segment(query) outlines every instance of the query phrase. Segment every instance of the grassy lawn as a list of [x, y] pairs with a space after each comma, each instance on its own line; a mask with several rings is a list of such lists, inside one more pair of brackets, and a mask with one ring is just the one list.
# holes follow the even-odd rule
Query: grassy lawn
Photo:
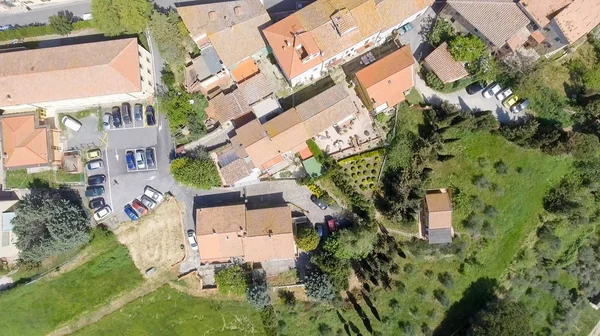
[[425, 102], [422, 95], [418, 92], [416, 88], [413, 88], [407, 96], [406, 94], [406, 101], [410, 104], [417, 105], [424, 104]]
[[261, 320], [259, 314], [249, 304], [233, 301], [222, 301], [214, 299], [193, 297], [165, 286], [148, 295], [130, 303], [118, 311], [107, 316], [98, 322], [75, 333], [75, 335], [197, 335], [259, 335], [264, 334]]
[[142, 277], [130, 258], [127, 249], [118, 243], [112, 234], [103, 234], [97, 231], [91, 245], [86, 249], [90, 253], [94, 253], [95, 257], [75, 269], [54, 277], [42, 278], [39, 282], [26, 286], [22, 285], [8, 291], [0, 293], [0, 303], [5, 313], [0, 316], [0, 330], [7, 335], [41, 335], [46, 334], [62, 324], [109, 301], [118, 294], [134, 287], [143, 281]]
[[51, 170], [32, 174], [28, 174], [26, 170], [22, 169], [23, 170], [10, 170], [6, 171], [5, 180], [6, 188], [28, 188], [31, 186], [40, 186], [47, 183], [51, 187], [55, 187], [62, 183], [75, 182], [83, 182], [83, 173], [77, 174], [70, 174], [60, 170], [55, 172]]

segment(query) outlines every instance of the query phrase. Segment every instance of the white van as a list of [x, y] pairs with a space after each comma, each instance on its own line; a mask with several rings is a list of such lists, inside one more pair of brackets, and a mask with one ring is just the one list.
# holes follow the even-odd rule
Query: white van
[[63, 125], [76, 132], [79, 131], [82, 125], [79, 121], [69, 116], [64, 116], [61, 121]]

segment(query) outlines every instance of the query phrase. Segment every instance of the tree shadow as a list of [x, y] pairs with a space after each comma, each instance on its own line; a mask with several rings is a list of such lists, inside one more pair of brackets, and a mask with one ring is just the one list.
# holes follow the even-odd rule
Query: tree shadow
[[29, 182], [27, 186], [29, 190], [30, 189], [50, 189], [50, 185], [49, 182], [38, 178], [34, 178], [33, 180]]
[[381, 321], [380, 315], [379, 314], [377, 310], [368, 296], [366, 292], [362, 291], [361, 291], [363, 298], [365, 301], [365, 302], [370, 309], [375, 318], [379, 321]]
[[357, 301], [355, 297], [351, 292], [347, 291], [346, 293], [350, 302], [351, 302], [354, 308], [358, 315], [361, 319], [366, 329], [372, 334], [373, 330], [369, 319], [364, 311], [360, 305]]
[[351, 321], [348, 321], [348, 323], [350, 327], [351, 330], [357, 335], [362, 335], [362, 333], [361, 333], [359, 328]]
[[461, 334], [469, 327], [469, 319], [471, 318], [487, 304], [495, 298], [495, 293], [498, 283], [496, 279], [488, 278], [479, 278], [470, 285], [464, 292], [462, 299], [451, 306], [448, 311], [444, 319], [437, 328], [433, 332], [433, 336], [441, 336]]

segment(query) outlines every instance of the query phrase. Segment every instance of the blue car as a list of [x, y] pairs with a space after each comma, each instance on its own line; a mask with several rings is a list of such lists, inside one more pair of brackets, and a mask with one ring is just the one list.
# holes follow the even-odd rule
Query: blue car
[[131, 151], [127, 151], [126, 154], [126, 158], [127, 166], [128, 170], [132, 170], [136, 169], [135, 161], [134, 156], [134, 152]]
[[132, 205], [127, 204], [124, 208], [125, 213], [127, 214], [132, 221], [134, 221], [138, 219], [138, 215], [137, 214], [131, 206]]

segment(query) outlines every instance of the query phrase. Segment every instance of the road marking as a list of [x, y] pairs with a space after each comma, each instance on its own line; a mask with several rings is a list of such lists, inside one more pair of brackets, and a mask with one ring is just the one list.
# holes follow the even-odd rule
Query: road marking
[[159, 124], [158, 130], [161, 131], [162, 129], [162, 119]]
[[115, 157], [117, 161], [119, 161], [119, 157], [117, 149], [115, 149]]
[[[108, 160], [106, 160], [107, 179], [108, 183], [107, 182], [109, 192], [110, 200], [110, 205], [113, 212], [115, 212], [115, 209], [113, 205], [112, 190], [111, 185], [112, 185], [110, 177], [110, 166]], [[108, 158], [108, 154], [107, 149], [105, 149], [106, 159]]]
[[147, 179], [149, 181], [155, 179], [156, 176], [154, 175], [155, 176], [151, 176], [151, 177]]
[[105, 145], [106, 148], [108, 148], [108, 142], [106, 140], [108, 133], [106, 132], [104, 132], [104, 134], [102, 138], [99, 138], [101, 142]]

